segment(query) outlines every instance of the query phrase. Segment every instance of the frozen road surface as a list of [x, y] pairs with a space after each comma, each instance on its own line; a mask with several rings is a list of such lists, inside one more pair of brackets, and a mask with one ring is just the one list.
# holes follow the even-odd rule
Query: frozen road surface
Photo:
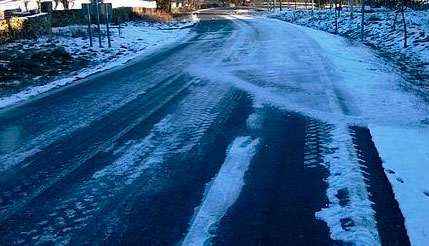
[[0, 245], [288, 245], [429, 246], [429, 117], [426, 103], [403, 90], [404, 81], [398, 72], [362, 45], [352, 43], [340, 37], [267, 18], [228, 14], [209, 20], [220, 13], [200, 12], [202, 20], [194, 29], [189, 38], [127, 65], [89, 78], [77, 84], [0, 111]]

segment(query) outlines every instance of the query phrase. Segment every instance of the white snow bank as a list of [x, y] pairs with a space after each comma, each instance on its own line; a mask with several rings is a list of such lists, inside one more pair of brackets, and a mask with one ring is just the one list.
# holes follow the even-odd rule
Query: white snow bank
[[[365, 41], [370, 43], [377, 47], [390, 52], [405, 55], [420, 60], [427, 69], [429, 68], [429, 23], [427, 19], [429, 11], [419, 11], [407, 10], [406, 17], [408, 36], [408, 48], [403, 47], [404, 36], [402, 20], [398, 17], [396, 24], [396, 30], [393, 30], [394, 11], [381, 10], [374, 13], [367, 13], [365, 16]], [[334, 32], [335, 24], [335, 18], [334, 11], [324, 10], [315, 10], [312, 16], [311, 11], [293, 10], [287, 10], [269, 15], [269, 16], [281, 19], [290, 22], [330, 32]], [[354, 13], [354, 17], [352, 19], [349, 12], [344, 11], [338, 21], [338, 33], [356, 40], [360, 40], [360, 33], [361, 15], [358, 11]]]
[[255, 149], [259, 142], [258, 139], [254, 140], [250, 137], [237, 137], [229, 147], [226, 158], [219, 172], [212, 182], [200, 207], [182, 244], [183, 245], [196, 245], [194, 246], [206, 245], [206, 243], [211, 237], [210, 231], [220, 220], [227, 211], [230, 206], [234, 204], [239, 195], [244, 184], [244, 175], [250, 164], [251, 160], [255, 153]]
[[[112, 48], [107, 48], [107, 41], [104, 37], [103, 44], [104, 48], [98, 47], [98, 40], [94, 34], [94, 47], [89, 47], [89, 40], [81, 38], [72, 38], [72, 35], [80, 31], [86, 32], [86, 26], [70, 26], [62, 28], [54, 28], [52, 33], [56, 34], [56, 39], [59, 43], [58, 46], [63, 46], [70, 54], [79, 54], [83, 51], [90, 53], [91, 60], [96, 64], [80, 70], [75, 76], [68, 77], [57, 80], [41, 86], [30, 87], [18, 93], [6, 97], [0, 98], [0, 109], [48, 91], [74, 82], [87, 77], [93, 74], [113, 68], [117, 66], [122, 65], [139, 56], [146, 55], [168, 45], [185, 40], [190, 32], [190, 29], [183, 29], [177, 28], [173, 29], [163, 30], [166, 25], [162, 24], [134, 23], [130, 22], [121, 27], [121, 35], [117, 29], [111, 29]], [[192, 25], [195, 22], [185, 22], [181, 23], [177, 23], [173, 26], [179, 27]], [[41, 45], [46, 44], [48, 38], [41, 38], [36, 45]]]
[[[429, 23], [426, 18], [429, 14], [429, 10], [416, 11], [412, 10], [407, 10], [405, 14], [407, 27], [407, 47], [404, 49], [404, 29], [402, 20], [400, 14], [397, 18], [395, 23], [395, 13], [386, 9], [378, 9], [373, 13], [367, 13], [365, 16], [365, 44], [376, 48], [381, 56], [393, 61], [394, 65], [403, 71], [402, 76], [408, 79], [402, 85], [416, 92], [426, 98], [429, 93], [429, 83], [426, 78], [429, 76]], [[308, 10], [286, 10], [280, 12], [268, 14], [269, 17], [280, 19], [296, 24], [334, 33], [335, 29], [335, 18], [334, 11], [324, 10], [315, 10], [314, 15]], [[344, 10], [338, 20], [338, 34], [353, 40], [361, 41], [360, 33], [361, 19], [360, 11], [354, 12], [352, 19], [349, 12]]]
[[371, 125], [369, 126], [373, 140], [383, 161], [383, 166], [386, 172], [387, 177], [392, 185], [394, 193], [405, 219], [405, 224], [412, 246], [425, 246], [429, 245], [429, 149], [429, 131], [426, 129], [413, 128], [415, 129], [396, 128], [383, 126]]

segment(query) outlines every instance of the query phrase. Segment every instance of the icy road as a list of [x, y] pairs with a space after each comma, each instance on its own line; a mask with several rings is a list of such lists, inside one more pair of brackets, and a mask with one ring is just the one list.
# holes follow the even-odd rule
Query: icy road
[[339, 37], [272, 19], [230, 14], [212, 20], [209, 11], [199, 14], [202, 20], [187, 39], [126, 65], [89, 78], [76, 84], [0, 111], [0, 245], [294, 245], [350, 245], [365, 246], [388, 245], [429, 246], [429, 141], [427, 104], [402, 89], [405, 82], [394, 69], [362, 45], [351, 43]]

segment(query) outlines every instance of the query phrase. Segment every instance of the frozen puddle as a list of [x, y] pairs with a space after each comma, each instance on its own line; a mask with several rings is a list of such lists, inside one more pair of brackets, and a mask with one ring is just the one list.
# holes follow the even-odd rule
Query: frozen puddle
[[408, 129], [379, 126], [370, 126], [370, 131], [379, 154], [382, 159], [384, 168], [387, 176], [392, 186], [395, 197], [399, 201], [399, 206], [405, 218], [405, 225], [412, 245], [417, 246], [424, 246], [429, 245], [429, 180], [427, 176], [429, 172], [429, 135], [426, 129]]
[[194, 217], [189, 230], [182, 244], [183, 245], [204, 245], [212, 236], [211, 231], [224, 215], [228, 209], [237, 199], [244, 184], [244, 175], [247, 170], [254, 155], [256, 147], [259, 143], [259, 139], [253, 140], [250, 136], [244, 137], [237, 137], [229, 147], [226, 158], [219, 172], [207, 189], [206, 194], [199, 209]]

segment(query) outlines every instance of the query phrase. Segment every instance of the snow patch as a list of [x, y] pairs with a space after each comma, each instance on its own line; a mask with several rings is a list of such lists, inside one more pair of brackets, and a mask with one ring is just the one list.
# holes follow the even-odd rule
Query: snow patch
[[198, 211], [182, 244], [187, 246], [190, 245], [206, 245], [212, 236], [211, 231], [226, 213], [229, 207], [233, 205], [238, 197], [244, 184], [244, 175], [247, 170], [254, 155], [259, 141], [258, 139], [253, 140], [250, 136], [242, 136], [235, 139], [228, 149], [226, 158], [219, 172], [213, 180], [205, 197]]
[[[371, 205], [366, 188], [364, 178], [360, 169], [356, 154], [353, 148], [349, 132], [345, 124], [335, 125], [331, 133], [331, 142], [327, 144], [326, 149], [328, 150], [324, 158], [324, 163], [329, 169], [330, 174], [326, 181], [329, 186], [327, 190], [327, 196], [330, 203], [327, 208], [323, 208], [321, 211], [316, 213], [316, 217], [325, 221], [330, 229], [331, 234], [331, 238], [349, 243], [358, 246], [381, 245], [374, 217], [374, 212]], [[339, 190], [347, 190], [350, 201], [346, 204], [340, 204], [337, 194]]]
[[403, 129], [386, 126], [370, 125], [369, 127], [372, 137], [383, 163], [386, 174], [392, 186], [395, 197], [398, 200], [400, 208], [405, 219], [405, 225], [407, 229], [408, 235], [413, 246], [424, 246], [429, 245], [429, 180], [428, 176], [429, 172], [429, 133], [428, 129], [416, 128]]

